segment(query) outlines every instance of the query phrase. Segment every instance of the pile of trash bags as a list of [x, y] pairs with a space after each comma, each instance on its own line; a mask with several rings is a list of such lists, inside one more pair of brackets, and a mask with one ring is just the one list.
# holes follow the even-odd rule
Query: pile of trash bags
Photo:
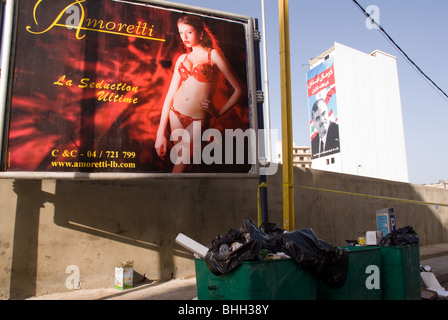
[[346, 281], [348, 269], [348, 252], [332, 245], [318, 238], [310, 228], [303, 229], [287, 232], [273, 223], [264, 223], [259, 227], [249, 218], [245, 218], [242, 227], [238, 229], [229, 229], [228, 233], [223, 236], [218, 234], [209, 245], [205, 260], [208, 267], [213, 274], [222, 275], [232, 271], [244, 262], [280, 258], [290, 258], [299, 267], [308, 270], [330, 287], [336, 289], [342, 287]]
[[419, 244], [419, 237], [418, 235], [411, 226], [407, 226], [400, 228], [391, 232], [382, 238], [379, 244], [381, 246], [404, 246], [416, 244]]

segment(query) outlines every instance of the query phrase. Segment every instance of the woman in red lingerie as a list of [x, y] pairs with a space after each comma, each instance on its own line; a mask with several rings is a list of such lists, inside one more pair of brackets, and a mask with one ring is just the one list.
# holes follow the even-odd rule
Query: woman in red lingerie
[[[200, 17], [192, 15], [187, 15], [180, 18], [177, 24], [180, 36], [186, 49], [187, 53], [181, 55], [175, 65], [175, 70], [162, 109], [160, 121], [155, 144], [156, 153], [163, 159], [167, 156], [168, 139], [164, 134], [169, 121], [171, 132], [177, 129], [184, 129], [188, 131], [190, 140], [174, 142], [184, 144], [180, 150], [191, 150], [192, 141], [197, 141], [193, 136], [193, 123], [200, 123], [201, 127], [200, 134], [209, 127], [210, 117], [220, 117], [232, 108], [238, 101], [242, 94], [243, 87], [238, 77], [221, 51], [215, 47], [211, 36]], [[211, 99], [216, 83], [218, 72], [221, 72], [224, 77], [233, 88], [233, 92], [225, 104], [217, 108], [212, 104]], [[186, 172], [191, 168], [190, 164], [172, 160], [174, 164], [172, 172]], [[194, 156], [190, 153], [190, 159]]]

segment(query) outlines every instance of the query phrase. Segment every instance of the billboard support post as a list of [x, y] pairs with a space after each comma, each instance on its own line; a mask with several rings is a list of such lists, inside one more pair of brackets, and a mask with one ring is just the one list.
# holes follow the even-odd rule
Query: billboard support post
[[[1, 40], [2, 44], [1, 63], [0, 72], [4, 78], [9, 79], [9, 64], [11, 45], [11, 40], [12, 36], [14, 8], [15, 2], [13, 1], [7, 1], [9, 2], [4, 4], [4, 9], [2, 23], [3, 23], [2, 30], [3, 34]], [[2, 81], [0, 84], [0, 151], [3, 143], [4, 121], [6, 109], [5, 103], [7, 94], [7, 81]], [[1, 153], [0, 158], [1, 160]]]
[[262, 0], [261, 4], [262, 6], [262, 19], [263, 31], [262, 35], [263, 55], [263, 60], [264, 82], [264, 95], [265, 125], [267, 134], [266, 135], [266, 146], [267, 150], [266, 154], [268, 163], [272, 161], [271, 133], [270, 109], [269, 88], [269, 82], [267, 58], [267, 40], [266, 29], [265, 4], [265, 0]]
[[[260, 37], [254, 37], [255, 67], [256, 88], [257, 92], [256, 98], [257, 102], [257, 110], [258, 130], [264, 130], [264, 121], [262, 88], [261, 73], [260, 48], [259, 47]], [[259, 195], [258, 200], [259, 204], [258, 225], [264, 222], [268, 222], [267, 190], [267, 182], [265, 174], [260, 174], [259, 179], [259, 189], [258, 193]], [[265, 145], [264, 136], [260, 136], [259, 139], [263, 141], [258, 142], [259, 149], [258, 153], [259, 157], [263, 157], [263, 162], [266, 162], [267, 156], [266, 143]], [[258, 20], [254, 18], [254, 32], [259, 36]]]
[[279, 15], [280, 47], [281, 90], [282, 130], [283, 184], [283, 228], [288, 231], [294, 230], [294, 186], [293, 163], [292, 150], [293, 152], [292, 133], [291, 91], [290, 78], [291, 80], [290, 61], [289, 24], [289, 0], [279, 0]]

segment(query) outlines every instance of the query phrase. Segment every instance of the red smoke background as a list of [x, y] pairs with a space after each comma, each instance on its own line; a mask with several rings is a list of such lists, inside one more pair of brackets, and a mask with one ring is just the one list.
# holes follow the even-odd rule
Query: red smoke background
[[[136, 162], [136, 169], [120, 169], [126, 172], [170, 172], [172, 164], [159, 158], [153, 148], [162, 106], [178, 56], [184, 52], [175, 22], [184, 12], [118, 2], [89, 0], [81, 3], [86, 18], [130, 24], [145, 23], [149, 26], [154, 25], [154, 36], [167, 41], [161, 42], [138, 38], [90, 31], [80, 31], [86, 36], [79, 41], [75, 36], [76, 30], [56, 26], [46, 33], [36, 35], [28, 32], [25, 26], [31, 26], [32, 31], [45, 30], [71, 1], [45, 0], [38, 5], [36, 12], [37, 26], [33, 18], [34, 1], [20, 1], [17, 28], [17, 41], [13, 47], [13, 69], [10, 107], [8, 114], [10, 121], [4, 164], [6, 171], [74, 171], [70, 169], [52, 167], [51, 161], [72, 161], [95, 162], [103, 160], [127, 161]], [[243, 83], [247, 84], [245, 31], [243, 24], [205, 17], [205, 22], [219, 41], [221, 48]], [[137, 104], [98, 101], [98, 90], [77, 87], [82, 78], [89, 78], [91, 82], [125, 83], [138, 89], [138, 93], [130, 92], [124, 96], [139, 99]], [[212, 120], [211, 127], [219, 130], [240, 128], [244, 131], [250, 127], [247, 94], [237, 106], [221, 118]], [[220, 172], [248, 172], [248, 166], [227, 166], [223, 165], [205, 169]], [[83, 158], [63, 157], [64, 150], [84, 154]], [[105, 159], [105, 151], [119, 151], [119, 159]], [[63, 77], [74, 82], [72, 86], [53, 84]], [[135, 152], [137, 158], [123, 160], [122, 151]], [[224, 90], [214, 98], [216, 106], [229, 93]], [[70, 13], [61, 16], [59, 23], [64, 24]], [[118, 169], [90, 169], [82, 171], [113, 171]], [[97, 158], [103, 150], [103, 159]], [[89, 150], [91, 157], [86, 157]]]

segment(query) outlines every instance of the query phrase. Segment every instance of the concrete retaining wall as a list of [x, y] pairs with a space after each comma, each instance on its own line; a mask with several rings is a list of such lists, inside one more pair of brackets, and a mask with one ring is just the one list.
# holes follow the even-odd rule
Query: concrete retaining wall
[[[73, 290], [78, 284], [82, 289], [114, 286], [114, 267], [125, 260], [134, 260], [135, 279], [164, 279], [189, 277], [195, 273], [192, 254], [174, 242], [179, 231], [206, 245], [219, 233], [225, 235], [230, 227], [241, 227], [244, 217], [250, 217], [257, 222], [257, 195], [258, 179], [165, 179], [122, 181], [20, 180], [0, 179], [0, 297], [4, 299], [19, 299], [31, 296]], [[345, 239], [355, 239], [366, 231], [375, 229], [375, 211], [385, 207], [395, 207], [398, 227], [412, 225], [420, 237], [422, 244], [448, 242], [448, 208], [442, 204], [448, 204], [448, 190], [307, 169], [295, 169], [295, 229], [311, 227], [320, 238], [335, 245], [345, 245]], [[277, 175], [268, 177], [268, 195], [269, 221], [282, 226], [283, 219], [281, 166]], [[80, 271], [79, 283], [74, 283], [76, 269]]]

